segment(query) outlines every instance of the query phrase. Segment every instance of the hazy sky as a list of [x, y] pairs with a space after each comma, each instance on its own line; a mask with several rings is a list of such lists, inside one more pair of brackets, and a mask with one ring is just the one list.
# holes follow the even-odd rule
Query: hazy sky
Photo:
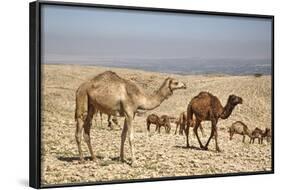
[[95, 8], [73, 7], [67, 7], [51, 5], [44, 5], [42, 15], [42, 24], [43, 58], [43, 62], [66, 62], [69, 60], [74, 60], [81, 61], [94, 58], [168, 58], [224, 58], [269, 59], [271, 55], [271, 23], [270, 19], [246, 18], [189, 14], [162, 13], [156, 12], [119, 10]]

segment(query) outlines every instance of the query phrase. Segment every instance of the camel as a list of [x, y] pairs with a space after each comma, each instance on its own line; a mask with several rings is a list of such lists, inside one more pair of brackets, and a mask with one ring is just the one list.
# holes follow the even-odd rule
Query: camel
[[250, 129], [248, 128], [246, 124], [241, 121], [237, 121], [233, 123], [229, 129], [230, 139], [231, 141], [232, 139], [234, 134], [239, 134], [243, 136], [243, 139], [242, 141], [244, 144], [245, 140], [245, 135], [249, 136], [250, 140], [252, 137], [252, 133]]
[[262, 141], [263, 143], [263, 139], [266, 138], [267, 142], [270, 142], [271, 136], [271, 130], [269, 128], [265, 128], [265, 129], [262, 135]]
[[146, 120], [147, 124], [147, 129], [149, 133], [150, 131], [150, 125], [152, 124], [156, 125], [156, 130], [154, 131], [157, 131], [158, 127], [160, 124], [160, 118], [155, 114], [152, 114], [148, 115], [148, 116]]
[[[201, 149], [208, 150], [208, 146], [210, 141], [213, 137], [214, 136], [215, 137], [216, 151], [220, 152], [221, 151], [218, 145], [217, 138], [218, 134], [217, 129], [217, 123], [219, 118], [223, 119], [227, 119], [231, 114], [233, 110], [238, 104], [242, 104], [242, 98], [235, 95], [229, 95], [227, 103], [225, 107], [222, 106], [220, 100], [215, 96], [208, 92], [200, 92], [199, 94], [192, 99], [188, 105], [187, 110], [187, 125], [185, 131], [187, 142], [187, 146], [189, 149], [189, 128], [192, 121], [193, 114], [195, 115], [196, 119], [194, 129], [193, 129], [199, 143]], [[205, 146], [203, 146], [197, 132], [197, 130], [200, 125], [202, 121], [211, 121], [212, 125], [211, 133], [209, 138]]]
[[256, 138], [258, 139], [258, 143], [261, 144], [262, 142], [262, 140], [263, 136], [262, 138], [263, 132], [260, 128], [256, 127], [252, 132], [251, 134], [250, 145], [252, 143], [253, 145]]
[[160, 125], [158, 126], [158, 130], [157, 128], [159, 135], [161, 133], [160, 130], [161, 127], [164, 126], [166, 134], [167, 133], [169, 133], [171, 128], [171, 126], [170, 117], [167, 115], [162, 115], [160, 118]]
[[264, 131], [257, 127], [253, 130], [252, 135], [252, 137], [250, 141], [250, 143], [254, 143], [255, 138], [258, 138], [258, 142], [259, 144], [263, 144], [263, 139], [266, 138], [267, 142], [270, 142], [271, 134], [271, 130], [269, 128], [265, 128], [265, 130]]
[[[186, 111], [181, 113], [180, 113], [179, 117], [176, 123], [176, 129], [174, 134], [176, 135], [177, 134], [178, 126], [180, 126], [179, 130], [179, 134], [182, 135], [183, 135], [183, 132], [185, 129], [186, 124], [187, 120], [187, 113]], [[194, 127], [195, 126], [195, 122], [196, 120], [195, 115], [193, 115], [191, 123], [190, 122], [190, 127]], [[202, 136], [205, 136], [204, 131], [204, 130], [201, 124], [199, 126]]]
[[156, 131], [158, 131], [159, 135], [161, 131], [160, 130], [163, 125], [165, 128], [166, 133], [169, 133], [169, 129], [171, 128], [170, 125], [170, 120], [168, 116], [167, 115], [163, 115], [160, 117], [155, 114], [152, 114], [148, 115], [148, 116], [146, 120], [147, 124], [147, 129], [149, 133], [150, 131], [150, 125], [153, 124], [156, 126], [155, 132]]
[[76, 92], [76, 108], [75, 112], [76, 128], [75, 136], [81, 161], [83, 161], [83, 154], [82, 156], [81, 142], [82, 132], [84, 128], [84, 139], [87, 145], [91, 155], [91, 159], [96, 159], [91, 145], [90, 134], [90, 124], [93, 117], [97, 110], [109, 115], [116, 116], [125, 117], [121, 137], [120, 160], [124, 163], [124, 144], [128, 132], [132, 164], [132, 166], [135, 160], [134, 151], [134, 129], [132, 122], [137, 111], [138, 110], [152, 110], [160, 105], [165, 100], [171, 96], [175, 90], [182, 89], [186, 89], [186, 85], [183, 83], [169, 77], [165, 79], [159, 89], [150, 95], [146, 94], [143, 90], [133, 82], [120, 77], [115, 72], [107, 71], [98, 75], [92, 79], [80, 85]]

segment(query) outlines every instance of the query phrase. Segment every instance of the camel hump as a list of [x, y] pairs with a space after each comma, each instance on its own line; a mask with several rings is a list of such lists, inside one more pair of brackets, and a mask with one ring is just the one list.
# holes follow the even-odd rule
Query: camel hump
[[244, 126], [248, 126], [246, 124], [241, 121], [237, 121], [233, 124], [240, 124]]
[[211, 92], [204, 91], [200, 92], [196, 97], [198, 97], [199, 98], [207, 96], [213, 97], [215, 96], [210, 93]]
[[97, 81], [101, 80], [110, 81], [122, 80], [123, 79], [114, 72], [112, 71], [106, 71], [104, 72], [99, 74], [92, 79], [92, 80]]
[[209, 92], [205, 91], [203, 91], [201, 92], [191, 100], [194, 101], [198, 101], [200, 99], [204, 99], [206, 101], [210, 101], [215, 103], [216, 102], [220, 100], [215, 96]]
[[248, 130], [248, 128], [246, 124], [241, 121], [235, 121], [237, 122], [233, 123], [233, 125], [237, 125], [237, 124], [242, 126], [244, 131]]

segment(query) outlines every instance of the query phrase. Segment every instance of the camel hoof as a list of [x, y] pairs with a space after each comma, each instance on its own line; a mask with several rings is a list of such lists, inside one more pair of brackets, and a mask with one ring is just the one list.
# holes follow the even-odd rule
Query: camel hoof
[[91, 161], [95, 161], [96, 159], [95, 155], [94, 157], [93, 155], [90, 159]]
[[202, 148], [202, 149], [207, 151], [208, 149], [209, 148], [205, 146], [203, 147]]
[[220, 149], [215, 150], [219, 153], [224, 152]]
[[120, 157], [119, 160], [119, 162], [124, 163], [125, 161], [125, 159]]
[[84, 158], [80, 158], [79, 163], [80, 164], [84, 164], [85, 162]]

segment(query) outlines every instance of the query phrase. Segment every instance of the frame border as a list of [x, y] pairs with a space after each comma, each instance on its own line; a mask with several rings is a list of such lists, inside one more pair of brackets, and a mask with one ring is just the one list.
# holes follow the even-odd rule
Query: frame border
[[[221, 177], [244, 176], [249, 175], [270, 174], [274, 173], [274, 127], [274, 49], [274, 15], [263, 15], [255, 14], [237, 13], [221, 12], [190, 10], [162, 8], [144, 7], [117, 5], [98, 4], [73, 2], [43, 1], [35, 1], [30, 3], [29, 4], [29, 65], [29, 117], [29, 186], [35, 188], [52, 188], [63, 187], [86, 186], [93, 185], [116, 184], [159, 181], [176, 180], [207, 178]], [[69, 6], [79, 7], [98, 8], [141, 11], [175, 13], [204, 15], [223, 16], [250, 18], [256, 18], [271, 19], [271, 90], [271, 112], [272, 110], [271, 119], [272, 130], [271, 159], [271, 171], [243, 172], [220, 174], [208, 174], [204, 175], [182, 176], [154, 178], [150, 178], [127, 180], [117, 180], [97, 182], [66, 183], [64, 184], [52, 184], [42, 185], [41, 182], [41, 9], [43, 5]]]

